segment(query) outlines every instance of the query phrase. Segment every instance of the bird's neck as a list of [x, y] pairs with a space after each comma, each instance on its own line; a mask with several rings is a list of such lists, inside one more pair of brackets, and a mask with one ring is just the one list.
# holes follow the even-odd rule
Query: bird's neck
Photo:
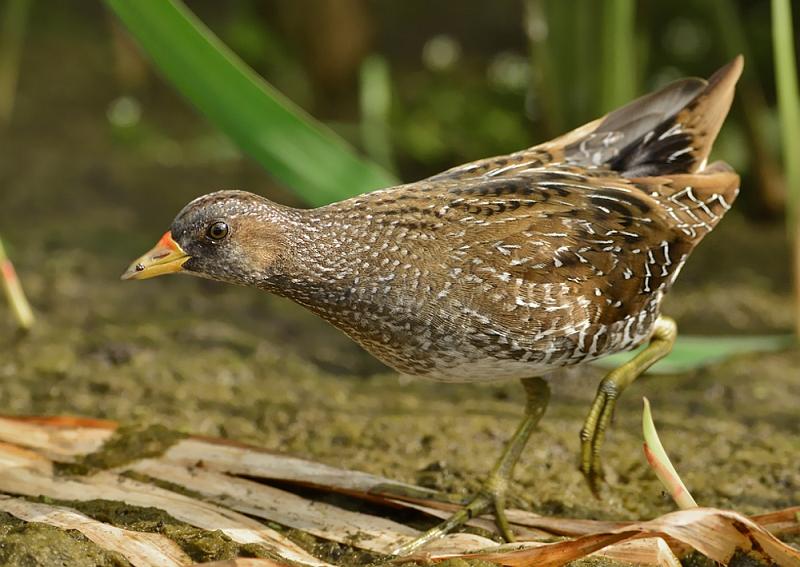
[[287, 297], [319, 314], [324, 315], [326, 311], [351, 308], [358, 303], [358, 290], [372, 280], [365, 272], [366, 262], [363, 257], [368, 254], [368, 245], [352, 236], [353, 222], [317, 214], [315, 210], [294, 210], [292, 228], [286, 234], [285, 252], [275, 270], [259, 287], [282, 296]]

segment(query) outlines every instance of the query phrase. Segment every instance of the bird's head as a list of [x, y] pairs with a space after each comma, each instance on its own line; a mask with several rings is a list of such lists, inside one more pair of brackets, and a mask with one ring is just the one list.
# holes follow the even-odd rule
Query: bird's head
[[201, 197], [189, 203], [177, 215], [170, 228], [152, 249], [133, 262], [123, 274], [122, 279], [144, 279], [171, 273], [183, 273], [241, 285], [252, 285], [267, 277], [279, 261], [286, 244], [286, 209], [255, 194], [239, 191], [219, 191]]

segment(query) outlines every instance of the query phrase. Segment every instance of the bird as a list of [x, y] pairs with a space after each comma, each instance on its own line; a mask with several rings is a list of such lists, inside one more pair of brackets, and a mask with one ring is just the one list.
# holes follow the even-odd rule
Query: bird
[[225, 190], [206, 194], [185, 205], [154, 248], [133, 262], [121, 278], [144, 279], [170, 273], [181, 273], [264, 290], [296, 302], [343, 331], [378, 359], [399, 372], [447, 383], [520, 379], [526, 401], [523, 419], [480, 489], [448, 519], [395, 550], [396, 555], [408, 554], [480, 515], [492, 512], [502, 538], [513, 542], [514, 535], [505, 514], [506, 492], [520, 454], [545, 412], [550, 392], [547, 379], [558, 369], [585, 364], [611, 354], [645, 347], [602, 379], [580, 434], [580, 468], [595, 494], [602, 479], [600, 448], [620, 393], [641, 374], [671, 351], [678, 333], [675, 321], [661, 313], [662, 301], [693, 250], [729, 210], [739, 191], [739, 176], [723, 161], [708, 163], [709, 154], [733, 100], [735, 86], [744, 66], [740, 55], [707, 79], [683, 78], [546, 143], [513, 153], [468, 163], [416, 182], [390, 187], [311, 209], [290, 208], [249, 192]]

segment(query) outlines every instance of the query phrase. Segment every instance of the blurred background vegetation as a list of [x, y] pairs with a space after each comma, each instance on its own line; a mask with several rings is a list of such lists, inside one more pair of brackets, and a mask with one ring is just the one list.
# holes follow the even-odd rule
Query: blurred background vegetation
[[[641, 94], [685, 75], [705, 76], [738, 53], [746, 54], [746, 71], [734, 111], [718, 143], [717, 152], [743, 174], [748, 214], [764, 218], [782, 213], [787, 196], [779, 167], [779, 134], [769, 2], [746, 0], [679, 0], [671, 3], [625, 0], [499, 0], [489, 8], [479, 0], [455, 3], [395, 2], [388, 0], [228, 0], [190, 0], [185, 4], [241, 59], [296, 105], [323, 122], [379, 164], [404, 180], [414, 180], [462, 162], [531, 146], [589, 120]], [[109, 63], [120, 97], [108, 102], [108, 119], [119, 140], [162, 160], [179, 159], [159, 144], [164, 125], [152, 122], [149, 96], [166, 87], [117, 20], [104, 16], [101, 3], [83, 0], [66, 9], [36, 0], [4, 0], [0, 5], [3, 19], [0, 67], [0, 120], [11, 121], [17, 77], [22, 73], [26, 37], [92, 22], [92, 37], [99, 42], [96, 56], [114, 56]], [[238, 150], [221, 141], [203, 148], [206, 160], [239, 159]], [[111, 0], [109, 4], [120, 10], [128, 3]], [[168, 3], [143, 0], [140, 7]], [[173, 49], [184, 39], [172, 34]]]

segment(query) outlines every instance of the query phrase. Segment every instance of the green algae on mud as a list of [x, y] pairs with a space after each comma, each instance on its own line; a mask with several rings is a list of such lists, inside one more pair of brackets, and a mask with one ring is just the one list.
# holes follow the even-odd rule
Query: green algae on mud
[[170, 447], [180, 440], [186, 438], [187, 434], [169, 429], [159, 424], [144, 425], [140, 424], [126, 424], [118, 427], [111, 436], [98, 451], [81, 456], [72, 462], [54, 462], [54, 472], [59, 475], [81, 475], [90, 474], [95, 471], [115, 468], [139, 459], [154, 457], [161, 455]]
[[[385, 557], [353, 547], [335, 542], [322, 539], [302, 531], [294, 529], [287, 529], [284, 534], [301, 547], [313, 555], [335, 565], [350, 566], [362, 566], [369, 567], [387, 565]], [[277, 529], [286, 529], [278, 525], [272, 525]]]
[[[194, 527], [178, 520], [158, 508], [133, 506], [120, 502], [105, 500], [74, 501], [40, 498], [34, 500], [53, 505], [65, 506], [76, 510], [95, 520], [128, 530], [160, 534], [174, 541], [193, 561], [202, 562], [231, 559], [238, 557], [256, 557], [287, 561], [258, 544], [239, 544], [220, 531], [209, 531]], [[123, 565], [129, 564], [123, 559]]]
[[0, 565], [13, 566], [58, 565], [68, 565], [72, 567], [129, 567], [130, 563], [121, 554], [103, 549], [75, 530], [63, 530], [46, 524], [35, 522], [24, 522], [5, 512], [0, 512]]

